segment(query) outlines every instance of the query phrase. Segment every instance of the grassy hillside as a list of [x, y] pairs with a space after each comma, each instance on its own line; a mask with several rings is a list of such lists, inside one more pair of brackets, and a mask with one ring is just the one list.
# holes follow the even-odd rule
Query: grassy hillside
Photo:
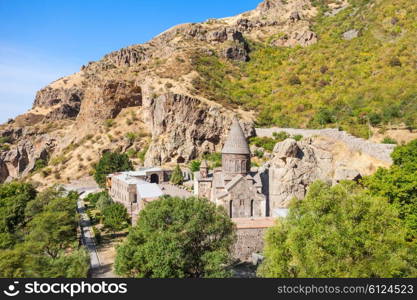
[[[198, 54], [193, 57], [194, 66], [202, 77], [194, 81], [195, 88], [209, 98], [233, 106], [237, 106], [258, 111], [257, 121], [259, 126], [307, 127], [314, 128], [338, 126], [358, 136], [368, 137], [369, 125], [378, 126], [404, 123], [410, 128], [417, 128], [417, 2], [413, 0], [350, 0], [351, 6], [332, 17], [325, 16], [326, 7], [325, 0], [315, 0], [315, 5], [319, 8], [320, 12], [312, 27], [319, 37], [318, 43], [308, 47], [285, 48], [272, 46], [273, 40], [280, 37], [276, 35], [263, 43], [251, 43], [251, 60], [246, 63], [228, 62], [217, 57]], [[359, 37], [349, 40], [343, 39], [343, 33], [354, 28], [359, 31]]]

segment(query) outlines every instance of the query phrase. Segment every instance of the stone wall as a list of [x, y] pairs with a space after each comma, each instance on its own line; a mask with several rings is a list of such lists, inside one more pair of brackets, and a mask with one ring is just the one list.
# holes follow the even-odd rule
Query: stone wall
[[237, 240], [234, 246], [233, 253], [233, 257], [242, 261], [252, 261], [252, 253], [261, 253], [263, 250], [264, 242], [263, 238], [266, 228], [237, 228]]
[[262, 137], [272, 137], [273, 132], [285, 132], [291, 135], [301, 135], [304, 137], [320, 136], [324, 136], [338, 141], [344, 142], [350, 150], [364, 153], [379, 160], [381, 160], [391, 164], [392, 162], [390, 155], [396, 145], [386, 144], [382, 144], [374, 143], [364, 139], [355, 137], [351, 135], [346, 132], [331, 128], [321, 129], [304, 129], [282, 128], [255, 128], [256, 135]]

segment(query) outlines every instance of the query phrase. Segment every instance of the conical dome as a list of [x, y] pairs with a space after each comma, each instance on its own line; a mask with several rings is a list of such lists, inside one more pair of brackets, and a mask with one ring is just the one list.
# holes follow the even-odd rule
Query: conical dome
[[237, 118], [234, 118], [233, 122], [226, 140], [224, 146], [222, 150], [222, 154], [245, 154], [249, 155], [250, 151], [246, 138]]

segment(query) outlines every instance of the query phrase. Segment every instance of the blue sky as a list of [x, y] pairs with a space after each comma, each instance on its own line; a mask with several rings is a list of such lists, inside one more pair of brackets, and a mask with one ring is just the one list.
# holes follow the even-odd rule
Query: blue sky
[[212, 0], [208, 1], [188, 0], [79, 0], [64, 1], [52, 0], [0, 0], [0, 123], [25, 111], [31, 107], [36, 91], [58, 78], [78, 71], [81, 65], [101, 58], [107, 53], [129, 45], [145, 42], [161, 32], [177, 24], [203, 21], [209, 18], [217, 18], [231, 16], [255, 8], [261, 0]]

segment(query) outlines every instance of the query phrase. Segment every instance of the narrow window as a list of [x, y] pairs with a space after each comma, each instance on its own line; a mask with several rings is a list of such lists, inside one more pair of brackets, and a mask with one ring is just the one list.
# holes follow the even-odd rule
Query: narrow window
[[250, 216], [253, 217], [254, 207], [254, 201], [252, 198], [250, 206]]

